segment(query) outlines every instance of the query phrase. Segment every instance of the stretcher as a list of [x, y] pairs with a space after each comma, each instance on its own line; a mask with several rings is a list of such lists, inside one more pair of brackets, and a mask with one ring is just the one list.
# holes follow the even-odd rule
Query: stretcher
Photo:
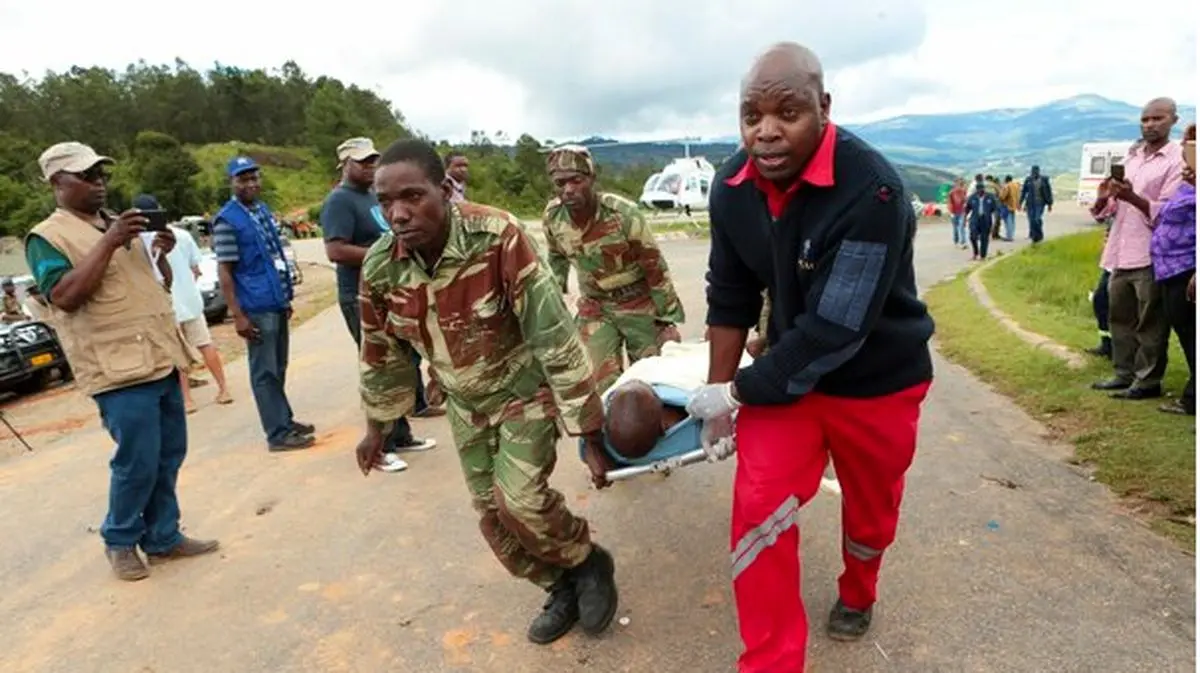
[[[670, 427], [652, 450], [645, 456], [635, 459], [622, 456], [605, 440], [604, 446], [610, 460], [616, 467], [606, 473], [608, 480], [614, 482], [656, 473], [667, 475], [673, 470], [707, 460], [702, 446], [700, 436], [703, 421], [689, 416]], [[656, 394], [664, 404], [681, 408], [686, 406], [688, 399], [687, 392], [670, 386], [653, 385]], [[584, 445], [581, 439], [579, 446], [580, 460], [584, 455]]]
[[[702, 420], [688, 416], [668, 429], [653, 449], [645, 456], [635, 459], [622, 456], [605, 440], [604, 446], [609, 459], [616, 467], [606, 473], [607, 480], [611, 482], [626, 480], [648, 474], [662, 474], [666, 477], [675, 469], [706, 461], [707, 457], [702, 447], [701, 438]], [[677, 407], [686, 407], [689, 396], [687, 392], [670, 386], [653, 385], [656, 394], [664, 404]], [[836, 478], [828, 474], [821, 479], [820, 490], [840, 497], [842, 491]], [[580, 461], [584, 460], [584, 443], [580, 439], [579, 448]]]

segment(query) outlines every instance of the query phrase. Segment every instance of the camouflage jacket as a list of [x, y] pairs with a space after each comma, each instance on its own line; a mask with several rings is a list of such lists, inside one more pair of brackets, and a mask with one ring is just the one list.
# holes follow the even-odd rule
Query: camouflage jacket
[[368, 419], [389, 422], [412, 412], [415, 401], [416, 372], [404, 340], [429, 362], [431, 375], [439, 382], [450, 401], [469, 414], [472, 423], [482, 428], [508, 419], [557, 416], [569, 435], [598, 431], [602, 423], [602, 407], [593, 379], [589, 360], [554, 277], [517, 219], [507, 212], [471, 202], [449, 205], [450, 231], [445, 250], [430, 273], [416, 252], [408, 249], [389, 232], [384, 234], [367, 252], [362, 265], [359, 299], [362, 313], [362, 348], [360, 354], [360, 393]]
[[557, 198], [550, 201], [543, 214], [543, 228], [548, 250], [548, 261], [562, 289], [566, 291], [569, 268], [573, 262], [577, 270], [582, 301], [591, 300], [604, 304], [614, 304], [625, 310], [651, 314], [663, 322], [681, 324], [685, 319], [683, 308], [671, 281], [668, 267], [643, 216], [635, 203], [616, 194], [600, 193], [597, 216], [584, 228], [576, 227], [571, 221], [568, 209]]

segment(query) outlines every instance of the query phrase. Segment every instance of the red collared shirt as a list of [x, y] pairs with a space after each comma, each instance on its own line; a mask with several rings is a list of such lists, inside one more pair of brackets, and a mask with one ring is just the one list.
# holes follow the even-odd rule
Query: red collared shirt
[[752, 158], [748, 158], [742, 168], [732, 177], [726, 180], [726, 184], [732, 187], [738, 186], [748, 180], [753, 180], [754, 184], [766, 197], [768, 209], [772, 217], [776, 219], [780, 217], [788, 204], [804, 183], [820, 187], [832, 187], [834, 183], [834, 162], [836, 135], [836, 126], [830, 121], [826, 126], [816, 150], [796, 180], [785, 189], [779, 188], [775, 183], [762, 177], [757, 170]]

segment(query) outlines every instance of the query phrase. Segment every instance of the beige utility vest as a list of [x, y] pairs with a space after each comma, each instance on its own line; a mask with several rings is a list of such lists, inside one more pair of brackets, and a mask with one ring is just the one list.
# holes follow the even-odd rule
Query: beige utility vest
[[[80, 390], [89, 396], [166, 377], [177, 368], [187, 370], [191, 359], [177, 326], [170, 296], [155, 276], [145, 247], [139, 237], [134, 237], [128, 250], [122, 247], [114, 252], [95, 293], [75, 312], [66, 312], [50, 304], [49, 312]], [[29, 232], [42, 237], [66, 256], [74, 268], [78, 268], [89, 253], [102, 242], [103, 233], [91, 224], [61, 208]]]

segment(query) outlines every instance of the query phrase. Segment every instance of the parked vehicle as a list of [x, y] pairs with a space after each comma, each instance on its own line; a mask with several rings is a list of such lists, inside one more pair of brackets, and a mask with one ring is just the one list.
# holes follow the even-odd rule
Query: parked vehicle
[[[19, 394], [30, 394], [39, 391], [52, 381], [55, 374], [64, 381], [69, 381], [73, 378], [69, 364], [56, 333], [49, 323], [31, 319], [27, 321], [12, 323], [0, 323], [0, 392], [15, 392]], [[32, 276], [13, 277], [18, 299], [24, 301], [26, 297], [25, 289], [34, 283]]]
[[1077, 196], [1077, 201], [1081, 206], [1090, 207], [1095, 201], [1099, 185], [1111, 175], [1112, 167], [1123, 163], [1125, 157], [1132, 145], [1133, 141], [1120, 141], [1118, 142], [1104, 142], [1086, 143], [1081, 147], [1080, 169]]
[[[202, 259], [200, 265], [200, 275], [196, 281], [204, 301], [204, 313], [207, 321], [212, 324], [224, 322], [228, 315], [228, 308], [220, 286], [218, 270], [215, 254], [211, 249], [211, 222], [204, 218], [196, 216], [188, 216], [181, 219], [176, 225], [189, 231], [201, 249]], [[303, 283], [303, 273], [297, 261], [295, 252], [290, 239], [290, 231], [286, 229], [281, 230], [284, 255], [296, 285]]]
[[203, 298], [204, 314], [207, 322], [212, 324], [222, 323], [228, 316], [228, 308], [220, 286], [215, 253], [208, 249], [201, 249], [200, 275], [197, 279], [197, 285]]

